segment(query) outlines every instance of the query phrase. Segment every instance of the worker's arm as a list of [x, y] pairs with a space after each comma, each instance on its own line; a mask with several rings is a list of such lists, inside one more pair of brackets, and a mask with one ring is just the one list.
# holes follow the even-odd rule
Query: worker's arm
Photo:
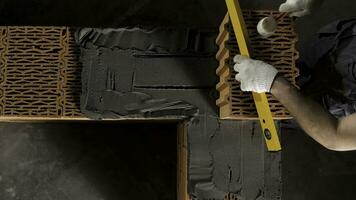
[[333, 150], [341, 151], [356, 150], [356, 114], [343, 118], [338, 120], [327, 111], [318, 103], [300, 93], [298, 89], [280, 76], [275, 79], [272, 85], [271, 92], [289, 111], [300, 125], [302, 129], [318, 142], [327, 148]]
[[285, 106], [307, 134], [324, 146], [329, 149], [339, 151], [356, 150], [356, 114], [343, 118], [338, 120], [317, 103], [301, 94], [298, 89], [276, 73], [276, 69], [272, 66], [260, 61], [250, 59], [240, 56], [234, 57], [237, 64], [233, 67], [238, 73], [235, 78], [243, 85], [242, 90], [246, 91], [263, 92], [270, 92]]

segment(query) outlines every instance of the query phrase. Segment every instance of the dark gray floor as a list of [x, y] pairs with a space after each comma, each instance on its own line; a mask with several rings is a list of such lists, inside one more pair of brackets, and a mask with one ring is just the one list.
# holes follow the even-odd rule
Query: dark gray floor
[[[216, 28], [220, 23], [226, 12], [226, 8], [224, 0], [179, 0], [175, 1], [159, 0], [120, 0], [116, 1], [110, 0], [103, 0], [99, 1], [95, 0], [83, 1], [64, 0], [58, 1], [36, 0], [31, 1], [21, 0], [2, 0], [0, 3], [0, 25], [61, 25], [70, 26], [109, 27], [130, 26], [135, 24], [146, 25], [183, 26], [206, 28]], [[324, 3], [320, 9], [313, 12], [312, 15], [299, 19], [296, 23], [300, 38], [301, 45], [306, 44], [311, 35], [317, 31], [322, 26], [336, 19], [355, 17], [356, 3], [353, 1], [346, 1], [324, 0]], [[277, 10], [279, 6], [285, 0], [240, 0], [241, 7], [244, 9], [270, 9]]]
[[136, 199], [167, 200], [176, 199], [176, 151], [177, 136], [175, 124], [135, 123], [126, 124], [88, 123], [65, 123], [31, 124], [27, 123], [15, 124], [0, 123], [0, 200], [99, 200]]
[[[2, 0], [0, 3], [0, 24], [13, 25], [65, 25], [78, 26], [113, 27], [136, 24], [153, 25], [179, 26], [212, 27], [217, 26], [223, 18], [226, 11], [225, 1], [221, 0], [178, 0], [174, 1], [160, 0], [120, 0], [116, 1], [112, 0], [103, 0], [99, 1], [95, 0], [81, 1], [65, 0], [57, 1], [35, 0], [31, 1], [19, 0]], [[241, 0], [241, 3], [244, 8], [264, 8], [273, 9], [275, 4], [282, 0], [271, 0], [267, 1], [261, 0]]]
[[344, 200], [351, 200], [355, 199], [356, 173], [356, 152], [335, 152], [326, 149], [307, 136], [304, 132], [293, 129], [284, 129], [282, 140], [283, 147], [282, 156], [282, 161], [283, 199], [290, 200], [333, 200], [337, 199]]
[[[0, 199], [40, 200], [44, 199], [68, 200], [135, 199], [144, 192], [151, 192], [153, 199], [159, 194], [168, 199], [172, 199], [173, 184], [175, 167], [171, 161], [175, 145], [175, 125], [161, 125], [141, 124], [121, 125], [85, 124], [21, 124], [1, 123], [0, 131]], [[0, 25], [60, 25], [83, 26], [109, 26], [114, 27], [134, 24], [206, 27], [216, 27], [226, 11], [223, 0], [186, 0], [178, 1], [156, 0], [118, 1], [109, 0], [80, 2], [68, 0], [58, 1], [36, 0], [32, 1], [10, 0], [1, 0], [0, 5]], [[296, 200], [339, 199], [343, 200], [354, 199], [354, 188], [356, 184], [356, 152], [339, 153], [326, 150], [299, 131], [290, 130], [283, 135], [283, 199]], [[355, 17], [356, 5], [353, 1], [344, 1], [326, 0], [324, 5], [312, 15], [298, 20], [297, 25], [301, 45], [305, 45], [313, 32], [333, 20], [348, 17]], [[277, 9], [281, 0], [241, 0], [243, 8]], [[152, 152], [146, 152], [141, 149], [152, 149]], [[161, 171], [149, 171], [153, 169], [165, 169]], [[135, 154], [127, 154], [128, 149]], [[137, 159], [139, 155], [142, 159]]]

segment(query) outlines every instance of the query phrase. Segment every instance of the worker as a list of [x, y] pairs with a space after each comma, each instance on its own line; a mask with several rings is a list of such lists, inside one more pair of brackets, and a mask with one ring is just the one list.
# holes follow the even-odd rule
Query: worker
[[[332, 24], [321, 30], [326, 33], [320, 32], [313, 47], [309, 49], [310, 54], [305, 59], [311, 70], [321, 69], [323, 72], [314, 73], [314, 76], [323, 78], [326, 71], [330, 72], [341, 80], [341, 87], [344, 101], [346, 104], [337, 108], [344, 109], [344, 115], [338, 116], [336, 112], [333, 114], [319, 103], [305, 94], [303, 88], [300, 90], [289, 82], [279, 74], [276, 68], [262, 61], [252, 59], [239, 55], [234, 56], [234, 69], [237, 73], [235, 79], [241, 83], [241, 90], [260, 93], [269, 92], [283, 104], [295, 119], [302, 129], [315, 140], [328, 149], [338, 151], [345, 151], [356, 150], [356, 108], [356, 68], [354, 60], [356, 61], [356, 20], [344, 20]], [[292, 17], [300, 17], [309, 14], [316, 2], [311, 0], [288, 0], [280, 6], [280, 11], [285, 12], [289, 12]], [[323, 87], [327, 89], [325, 94], [332, 96], [336, 82], [329, 84], [330, 80], [319, 81], [319, 88]], [[327, 108], [334, 107], [332, 105]]]

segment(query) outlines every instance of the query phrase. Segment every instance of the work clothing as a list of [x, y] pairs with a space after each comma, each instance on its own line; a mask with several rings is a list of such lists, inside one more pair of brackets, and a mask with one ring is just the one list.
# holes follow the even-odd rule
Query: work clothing
[[251, 59], [247, 57], [239, 55], [236, 55], [234, 58], [235, 66], [234, 64], [234, 69], [237, 73], [235, 77], [237, 81], [241, 82], [240, 86], [242, 91], [251, 91], [261, 93], [266, 92], [270, 92], [273, 81], [278, 72], [274, 67], [262, 61], [256, 60]]
[[341, 77], [342, 91], [342, 98], [327, 94], [323, 95], [322, 102], [327, 109], [334, 115], [337, 117], [347, 116], [356, 112], [356, 65], [355, 67], [356, 59], [356, 19], [351, 19], [347, 20], [340, 20], [332, 23], [322, 28], [316, 35], [311, 45], [306, 47], [301, 53], [301, 72], [310, 71], [309, 74], [304, 72], [303, 77], [310, 75], [309, 79], [313, 79], [313, 72], [315, 75], [315, 67], [324, 59], [329, 58], [333, 61], [332, 66], [335, 71]]
[[319, 7], [322, 2], [322, 0], [286, 0], [286, 2], [280, 5], [279, 11], [282, 12], [286, 12], [290, 13], [290, 16], [293, 17], [301, 17], [310, 14], [311, 11], [318, 7]]

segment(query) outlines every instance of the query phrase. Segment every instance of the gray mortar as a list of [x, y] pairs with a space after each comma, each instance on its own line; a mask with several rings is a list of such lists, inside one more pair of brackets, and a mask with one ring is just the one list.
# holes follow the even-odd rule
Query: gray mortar
[[154, 28], [148, 30], [140, 28], [98, 29], [85, 28], [78, 30], [76, 35], [77, 41], [81, 48], [81, 60], [83, 64], [82, 84], [81, 109], [88, 117], [98, 119], [104, 118], [137, 117], [165, 117], [188, 118], [187, 126], [189, 154], [188, 163], [188, 184], [189, 194], [195, 199], [223, 199], [226, 194], [231, 193], [239, 195], [243, 199], [280, 199], [281, 174], [279, 166], [280, 158], [279, 153], [275, 153], [272, 160], [267, 155], [263, 137], [256, 122], [242, 122], [227, 120], [219, 120], [215, 103], [216, 97], [215, 86], [217, 82], [215, 71], [217, 64], [214, 55], [217, 49], [214, 44], [216, 32], [187, 29]]

